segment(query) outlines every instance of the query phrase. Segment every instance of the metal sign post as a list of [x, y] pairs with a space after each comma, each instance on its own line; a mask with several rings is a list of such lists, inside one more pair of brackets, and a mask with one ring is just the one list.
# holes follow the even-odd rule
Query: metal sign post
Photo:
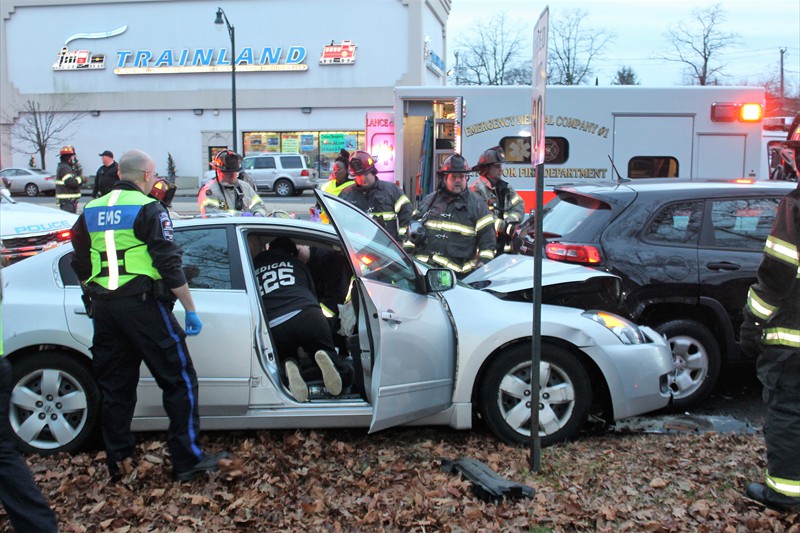
[[534, 257], [533, 276], [534, 280], [532, 334], [532, 345], [530, 387], [530, 403], [531, 407], [530, 426], [531, 435], [530, 446], [530, 467], [532, 472], [539, 472], [541, 467], [541, 440], [539, 436], [539, 413], [541, 345], [541, 326], [542, 264], [543, 242], [541, 212], [543, 207], [544, 169], [545, 112], [545, 96], [547, 72], [546, 66], [548, 47], [549, 5], [540, 15], [533, 34], [533, 55], [531, 145], [531, 159], [536, 171], [536, 187], [534, 247]]

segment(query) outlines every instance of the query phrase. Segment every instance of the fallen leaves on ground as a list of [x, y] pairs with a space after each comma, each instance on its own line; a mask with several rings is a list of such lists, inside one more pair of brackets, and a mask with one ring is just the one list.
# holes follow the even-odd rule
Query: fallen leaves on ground
[[[798, 514], [782, 514], [762, 508], [741, 496], [747, 483], [764, 477], [763, 436], [705, 434], [655, 435], [597, 435], [543, 449], [539, 473], [529, 471], [529, 449], [506, 446], [482, 431], [458, 432], [445, 429], [400, 428], [369, 436], [359, 430], [328, 430], [208, 432], [203, 436], [206, 451], [230, 450], [232, 457], [219, 472], [183, 484], [170, 481], [170, 461], [161, 433], [139, 434], [139, 464], [117, 484], [109, 483], [102, 451], [27, 458], [39, 486], [57, 513], [62, 532], [287, 530], [292, 531], [511, 531], [700, 531], [800, 531]], [[484, 462], [506, 478], [536, 488], [535, 498], [486, 503], [473, 494], [469, 482], [441, 470], [441, 459], [458, 459], [464, 456]], [[0, 527], [9, 527], [7, 517], [0, 511]]]

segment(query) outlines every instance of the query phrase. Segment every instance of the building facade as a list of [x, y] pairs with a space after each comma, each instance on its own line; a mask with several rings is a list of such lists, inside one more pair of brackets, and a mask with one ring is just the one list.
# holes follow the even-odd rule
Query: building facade
[[[363, 149], [370, 144], [364, 133], [367, 112], [392, 113], [393, 87], [404, 85], [445, 85], [445, 28], [452, 0], [234, 0], [222, 4], [200, 0], [2, 0], [0, 43], [0, 167], [28, 166], [33, 154], [36, 167], [42, 166], [34, 144], [22, 140], [22, 129], [31, 127], [36, 107], [40, 118], [51, 117], [57, 125], [69, 123], [58, 135], [62, 142], [48, 144], [44, 167], [55, 170], [61, 145], [73, 145], [86, 174], [93, 174], [103, 149], [119, 154], [136, 147], [154, 156], [158, 173], [166, 174], [168, 155], [172, 156], [178, 176], [201, 176], [216, 150], [234, 147], [232, 103], [235, 82], [236, 122], [235, 143], [239, 153], [300, 152], [326, 177], [340, 148]], [[215, 24], [219, 5], [224, 11], [223, 24]], [[235, 76], [231, 72], [232, 50], [235, 54]]]

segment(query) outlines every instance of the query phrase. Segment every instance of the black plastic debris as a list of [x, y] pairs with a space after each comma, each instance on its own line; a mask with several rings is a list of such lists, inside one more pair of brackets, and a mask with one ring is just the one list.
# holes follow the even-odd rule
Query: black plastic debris
[[472, 489], [474, 494], [483, 501], [498, 501], [504, 498], [518, 498], [525, 497], [532, 498], [535, 494], [535, 488], [513, 482], [501, 476], [484, 463], [471, 459], [463, 458], [455, 461], [451, 461], [447, 459], [442, 459], [442, 469], [449, 473], [454, 474], [459, 471], [464, 478], [472, 483]]

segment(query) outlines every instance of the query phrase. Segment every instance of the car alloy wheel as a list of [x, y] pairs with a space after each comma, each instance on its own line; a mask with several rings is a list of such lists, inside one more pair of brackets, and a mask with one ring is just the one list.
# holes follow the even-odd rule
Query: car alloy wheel
[[276, 196], [284, 197], [288, 197], [293, 195], [295, 189], [293, 184], [289, 181], [285, 179], [279, 179], [275, 184], [274, 188]]
[[88, 368], [64, 353], [56, 352], [45, 352], [30, 356], [25, 356], [13, 364], [12, 391], [9, 412], [9, 421], [20, 448], [29, 453], [50, 454], [75, 451], [85, 444], [94, 430], [99, 415], [99, 395], [97, 387]]
[[[574, 355], [560, 346], [543, 343], [539, 376], [540, 382], [539, 411], [539, 433], [543, 446], [571, 438], [583, 424], [591, 404], [592, 390], [587, 373]], [[530, 441], [531, 387], [530, 375], [531, 363], [530, 345], [518, 345], [498, 355], [490, 364], [482, 380], [479, 400], [481, 413], [490, 429], [505, 442], [525, 445]]]
[[33, 183], [28, 183], [25, 187], [25, 192], [26, 196], [31, 197], [35, 197], [39, 195], [40, 191], [37, 185]]

